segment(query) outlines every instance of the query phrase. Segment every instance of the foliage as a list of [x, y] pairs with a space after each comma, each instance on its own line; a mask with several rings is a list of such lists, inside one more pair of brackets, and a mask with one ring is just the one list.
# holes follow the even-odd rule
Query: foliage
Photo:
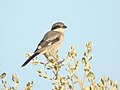
[[16, 74], [12, 75], [12, 81], [14, 82], [14, 86], [12, 87], [8, 87], [7, 85], [7, 81], [3, 79], [6, 77], [6, 73], [2, 73], [4, 74], [0, 75], [0, 78], [2, 82], [3, 88], [2, 90], [17, 90], [19, 82], [19, 80]]
[[[51, 90], [76, 90], [76, 85], [80, 87], [81, 89], [82, 90], [118, 90], [119, 88], [117, 81], [113, 81], [109, 78], [111, 77], [104, 76], [106, 77], [101, 78], [101, 81], [97, 83], [95, 81], [95, 75], [93, 71], [91, 70], [91, 66], [90, 62], [92, 59], [92, 54], [91, 56], [93, 44], [94, 43], [90, 42], [86, 44], [87, 50], [85, 51], [84, 52], [83, 56], [81, 60], [82, 63], [84, 68], [84, 75], [82, 80], [79, 75], [79, 70], [80, 62], [81, 61], [77, 60], [77, 53], [76, 48], [72, 46], [71, 49], [71, 50], [68, 54], [66, 58], [60, 61], [58, 55], [54, 56], [55, 57], [49, 60], [45, 63], [46, 62], [39, 62], [37, 58], [35, 60], [33, 63], [34, 67], [35, 66], [38, 64], [42, 65], [46, 68], [44, 69], [40, 68], [37, 72], [38, 72], [39, 77], [47, 79], [53, 82], [52, 83], [52, 84], [54, 87], [55, 88]], [[19, 80], [16, 74], [15, 73], [12, 77], [13, 82], [15, 83], [14, 87], [7, 87], [7, 81], [4, 80], [6, 73], [3, 73], [0, 77], [0, 78], [2, 82], [3, 88], [2, 90], [17, 90], [18, 88]], [[27, 86], [26, 84], [25, 90], [32, 90], [33, 84], [33, 80], [32, 82], [28, 82]], [[61, 75], [62, 70], [64, 70], [68, 73], [65, 75]], [[88, 81], [89, 82], [89, 86], [86, 86], [86, 81]], [[49, 72], [53, 73], [51, 77], [48, 72]], [[29, 54], [28, 56], [30, 56]]]

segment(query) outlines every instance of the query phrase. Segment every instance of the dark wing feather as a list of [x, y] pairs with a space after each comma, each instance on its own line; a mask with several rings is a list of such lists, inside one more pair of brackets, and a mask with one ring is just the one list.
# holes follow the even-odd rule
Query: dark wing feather
[[[47, 33], [46, 34], [42, 40], [38, 45], [36, 51], [35, 49], [34, 53], [38, 50], [45, 47], [49, 46], [50, 43], [51, 45], [58, 41], [59, 41], [60, 37], [60, 33], [55, 31], [50, 31]], [[42, 48], [39, 48], [40, 47]]]

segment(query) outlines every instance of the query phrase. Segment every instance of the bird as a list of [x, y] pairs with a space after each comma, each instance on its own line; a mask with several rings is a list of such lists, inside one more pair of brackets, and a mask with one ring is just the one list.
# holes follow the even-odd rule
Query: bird
[[64, 38], [64, 32], [67, 27], [63, 22], [57, 22], [53, 24], [51, 30], [46, 33], [43, 38], [38, 45], [33, 54], [34, 55], [32, 55], [23, 63], [21, 67], [23, 67], [27, 65], [33, 58], [40, 54], [43, 55], [48, 59], [48, 56], [55, 56], [58, 52], [59, 48], [60, 49], [62, 42], [63, 44]]

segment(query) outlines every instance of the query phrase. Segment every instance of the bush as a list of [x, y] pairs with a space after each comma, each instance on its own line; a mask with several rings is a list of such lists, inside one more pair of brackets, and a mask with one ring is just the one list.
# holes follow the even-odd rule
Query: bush
[[[75, 90], [76, 85], [80, 85], [78, 86], [82, 89], [80, 90], [117, 90], [119, 89], [117, 81], [113, 81], [109, 78], [111, 77], [106, 76], [102, 77], [100, 82], [96, 83], [95, 80], [95, 75], [93, 71], [92, 73], [91, 66], [90, 62], [92, 58], [92, 55], [91, 55], [93, 43], [92, 42], [88, 42], [86, 45], [87, 50], [84, 53], [81, 61], [84, 67], [83, 66], [84, 72], [84, 77], [82, 80], [79, 76], [79, 71], [78, 67], [80, 66], [80, 61], [77, 60], [77, 52], [75, 47], [73, 46], [72, 45], [71, 50], [68, 54], [66, 58], [60, 61], [58, 55], [56, 55], [54, 59], [47, 60], [49, 61], [47, 62], [39, 62], [37, 58], [32, 62], [35, 67], [38, 64], [43, 65], [45, 67], [44, 71], [41, 67], [41, 69], [37, 71], [39, 76], [39, 77], [47, 79], [53, 82], [52, 83], [52, 84], [54, 87], [55, 88], [51, 90]], [[2, 82], [3, 89], [1, 90], [17, 90], [19, 82], [19, 79], [17, 75], [15, 73], [12, 77], [12, 79], [15, 84], [15, 86], [13, 87], [7, 87], [6, 83], [8, 82], [4, 80], [6, 73], [3, 73], [0, 77], [0, 78]], [[28, 82], [28, 83], [25, 88], [25, 90], [32, 90], [33, 84], [33, 80], [32, 82]], [[62, 75], [60, 74], [62, 70], [65, 70], [67, 73], [67, 75]], [[89, 86], [86, 86], [85, 87], [87, 79], [89, 82]], [[53, 73], [51, 77], [48, 72], [49, 72]], [[30, 56], [29, 53], [28, 56]]]

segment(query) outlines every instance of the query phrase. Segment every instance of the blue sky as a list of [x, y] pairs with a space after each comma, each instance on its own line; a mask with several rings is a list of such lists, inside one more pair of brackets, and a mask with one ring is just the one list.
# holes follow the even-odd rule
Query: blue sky
[[[28, 81], [34, 81], [34, 90], [42, 89], [43, 90], [48, 90], [52, 85], [48, 81], [38, 77], [36, 70], [40, 68], [40, 66], [34, 67], [31, 63], [24, 68], [20, 67], [26, 59], [26, 53], [33, 52], [35, 49], [37, 45], [47, 31], [50, 30], [52, 24], [56, 22], [61, 21], [65, 23], [68, 27], [65, 33], [65, 42], [62, 46], [59, 52], [61, 58], [64, 58], [72, 45], [76, 45], [78, 54], [78, 59], [81, 60], [83, 52], [86, 48], [85, 49], [85, 44], [90, 41], [94, 42], [93, 53], [93, 60], [91, 61], [92, 69], [96, 75], [96, 79], [97, 83], [100, 79], [100, 78], [106, 75], [110, 76], [113, 80], [118, 80], [119, 84], [120, 82], [120, 71], [119, 73], [120, 65], [120, 57], [119, 59], [120, 53], [120, 0], [0, 0], [0, 58], [0, 74], [4, 73], [5, 71], [8, 75], [6, 79], [9, 81], [8, 85], [12, 85], [11, 80], [11, 75], [15, 73], [19, 75], [21, 82], [18, 90], [22, 90], [25, 86]], [[40, 54], [39, 59], [40, 60], [45, 60], [45, 58], [41, 55]]]

